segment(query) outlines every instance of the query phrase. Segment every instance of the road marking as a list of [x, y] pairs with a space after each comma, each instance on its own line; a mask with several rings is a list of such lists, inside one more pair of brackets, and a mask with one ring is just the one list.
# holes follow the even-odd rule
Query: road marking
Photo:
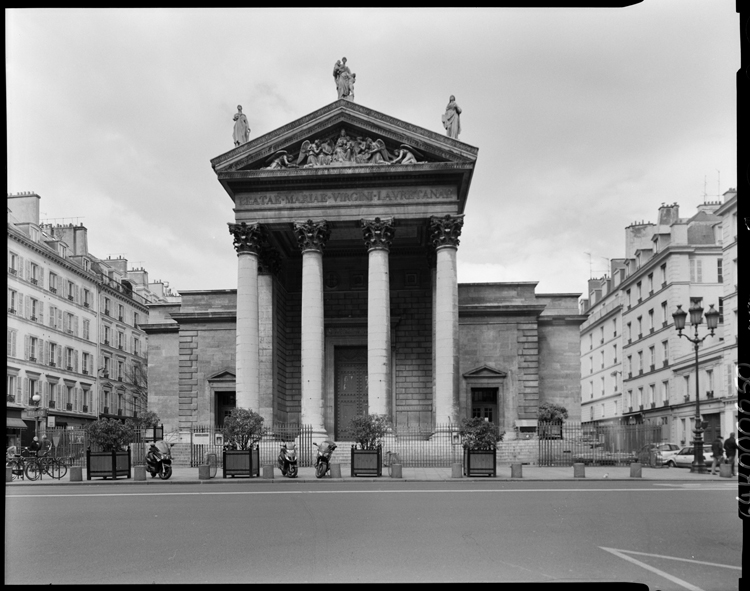
[[722, 488], [665, 488], [661, 489], [649, 488], [616, 488], [596, 489], [565, 488], [561, 489], [416, 489], [402, 490], [398, 489], [390, 490], [306, 490], [242, 491], [225, 491], [181, 492], [175, 491], [153, 492], [92, 493], [82, 492], [78, 493], [46, 494], [8, 494], [5, 498], [18, 498], [22, 499], [37, 498], [86, 497], [152, 496], [252, 495], [309, 494], [360, 494], [383, 493], [490, 493], [573, 492], [654, 492], [701, 491], [713, 490], [727, 492]]
[[621, 551], [605, 547], [600, 547], [601, 549], [611, 553], [620, 558], [633, 563], [641, 567], [667, 579], [691, 591], [703, 591], [702, 589], [672, 575], [626, 555]]
[[654, 483], [653, 486], [657, 486], [679, 488], [688, 488], [711, 487], [734, 488], [738, 485], [731, 483], [708, 483], [700, 484], [660, 483]]
[[742, 570], [742, 568], [735, 566], [695, 560], [656, 554], [633, 551], [620, 550], [620, 552], [625, 552], [629, 554], [633, 554], [654, 557], [671, 560], [687, 562], [705, 565], [738, 570]]

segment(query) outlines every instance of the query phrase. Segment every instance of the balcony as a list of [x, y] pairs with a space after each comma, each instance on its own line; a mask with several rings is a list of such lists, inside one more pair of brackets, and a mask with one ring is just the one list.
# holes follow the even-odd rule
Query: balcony
[[29, 361], [36, 362], [37, 360], [34, 356], [30, 356], [29, 359]]
[[117, 411], [117, 415], [119, 416], [123, 416], [124, 412], [123, 414], [123, 409], [118, 409]]
[[57, 289], [54, 287], [50, 287], [49, 290], [50, 292], [55, 294], [57, 293]]
[[9, 311], [9, 313], [14, 314], [16, 314], [16, 310], [14, 308], [10, 308]]
[[663, 321], [662, 324], [662, 328], [663, 328], [667, 327], [668, 323], [667, 321]]
[[55, 362], [51, 361], [49, 363], [50, 368], [51, 367], [56, 367], [56, 366]]
[[81, 373], [85, 375], [88, 375], [88, 370], [84, 369], [83, 369]]
[[105, 414], [109, 414], [109, 407], [105, 406], [103, 409], [102, 413]]
[[72, 301], [74, 300], [74, 296], [69, 294], [67, 297], [68, 300]]
[[650, 366], [650, 371], [655, 371], [655, 366], [656, 365], [652, 364]]
[[36, 285], [38, 284], [38, 280], [36, 278], [32, 278], [28, 281], [33, 284]]
[[12, 394], [8, 394], [7, 397], [7, 401], [10, 402], [15, 402], [15, 395]]
[[17, 269], [11, 268], [9, 268], [9, 273], [13, 275], [17, 275]]
[[66, 410], [71, 411], [73, 410], [73, 404], [71, 403], [66, 403]]
[[651, 402], [651, 404], [650, 405], [652, 409], [656, 407], [656, 403], [655, 402]]
[[67, 367], [67, 371], [73, 371], [73, 366], [69, 365]]
[[663, 361], [663, 367], [669, 366], [668, 365], [669, 363], [667, 359], [666, 359], [664, 360]]
[[654, 329], [655, 331], [654, 327], [650, 327], [649, 331], [649, 335], [650, 334], [654, 333]]
[[85, 308], [89, 308], [90, 306], [89, 302], [84, 302], [83, 305]]
[[87, 405], [83, 405], [82, 407], [82, 411], [85, 413], [87, 413], [89, 410]]
[[33, 315], [29, 318], [33, 321], [37, 321], [37, 317]]
[[56, 405], [55, 401], [53, 400], [49, 400], [48, 402], [48, 406], [50, 409], [54, 409]]
[[706, 398], [710, 399], [713, 398], [714, 398], [714, 391], [707, 391], [706, 394]]
[[669, 401], [668, 400], [664, 400], [663, 402], [663, 406], [666, 407], [669, 405]]
[[642, 404], [640, 405], [639, 406], [639, 410], [641, 410], [641, 412], [644, 408], [644, 405]]

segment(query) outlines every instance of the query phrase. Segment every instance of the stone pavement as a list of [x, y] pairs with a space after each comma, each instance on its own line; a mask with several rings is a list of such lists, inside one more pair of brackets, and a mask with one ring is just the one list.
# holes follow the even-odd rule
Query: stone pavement
[[[534, 465], [522, 465], [522, 478], [511, 478], [511, 465], [497, 465], [497, 477], [453, 478], [451, 467], [403, 467], [400, 481], [415, 482], [444, 481], [470, 481], [475, 482], [498, 481], [563, 481], [598, 480], [680, 482], [696, 483], [703, 482], [721, 482], [730, 483], [737, 480], [736, 476], [729, 478], [722, 478], [718, 475], [692, 473], [686, 468], [660, 468], [642, 467], [640, 478], [630, 476], [630, 467], [586, 466], [584, 478], [574, 477], [574, 467], [542, 467]], [[199, 480], [198, 467], [175, 466], [170, 480], [152, 479], [148, 474], [146, 480], [135, 480], [134, 475], [129, 479], [122, 477], [116, 480], [99, 478], [86, 479], [86, 472], [83, 468], [83, 481], [71, 482], [71, 471], [59, 482], [46, 475], [38, 481], [17, 480], [6, 482], [6, 486], [27, 485], [36, 486], [53, 485], [57, 486], [66, 485], [79, 486], [89, 484], [157, 484], [164, 485], [172, 483], [184, 484], [225, 483], [316, 482], [313, 467], [300, 468], [298, 477], [294, 479], [282, 477], [278, 469], [274, 468], [274, 479], [230, 477], [222, 478], [222, 470], [218, 468], [216, 476], [208, 480]], [[328, 475], [323, 480], [342, 482], [350, 481], [363, 482], [375, 482], [392, 479], [388, 476], [388, 469], [383, 467], [383, 477], [350, 477], [350, 464], [341, 464], [341, 479], [331, 479]]]

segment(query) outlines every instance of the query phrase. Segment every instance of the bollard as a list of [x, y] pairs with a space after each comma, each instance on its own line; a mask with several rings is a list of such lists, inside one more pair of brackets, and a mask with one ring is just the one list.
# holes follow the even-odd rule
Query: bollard
[[12, 482], [12, 467], [8, 466], [6, 466], [6, 482]]
[[462, 476], [462, 464], [460, 463], [453, 463], [452, 466], [452, 478], [461, 478]]
[[730, 464], [726, 463], [722, 463], [719, 467], [720, 467], [719, 476], [725, 478], [732, 478], [732, 467]]
[[263, 466], [262, 467], [262, 478], [267, 479], [274, 479], [274, 466], [272, 465], [265, 465]]
[[511, 465], [511, 478], [522, 478], [522, 464], [516, 463], [512, 464]]
[[69, 478], [71, 482], [81, 482], [83, 479], [82, 470], [82, 466], [71, 466], [69, 469], [69, 474], [70, 474]]
[[392, 467], [392, 478], [402, 478], [402, 465], [400, 464], [392, 464], [391, 469]]
[[146, 481], [146, 466], [134, 466], [134, 472], [133, 477], [135, 481]]
[[634, 462], [630, 464], [630, 478], [642, 478], [642, 467], [640, 462]]
[[341, 471], [341, 465], [337, 463], [331, 463], [330, 466], [330, 477], [333, 478], [342, 478]]
[[210, 466], [207, 464], [203, 464], [198, 466], [198, 476], [199, 480], [206, 480], [210, 479]]
[[585, 465], [582, 463], [574, 463], [573, 465], [574, 471], [574, 475], [573, 473], [574, 478], [584, 478], [585, 476]]

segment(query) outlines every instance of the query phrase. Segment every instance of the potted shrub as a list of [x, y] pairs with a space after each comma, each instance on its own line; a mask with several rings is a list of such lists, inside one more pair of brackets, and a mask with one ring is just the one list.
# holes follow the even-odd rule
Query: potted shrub
[[463, 419], [459, 430], [462, 440], [464, 451], [463, 458], [464, 476], [496, 476], [496, 460], [497, 442], [502, 440], [504, 433], [499, 433], [496, 426], [491, 422], [480, 417], [475, 417], [467, 419]]
[[369, 414], [356, 417], [350, 421], [350, 433], [356, 444], [351, 449], [351, 476], [382, 476], [382, 439], [391, 427], [390, 421], [386, 415]]
[[260, 465], [258, 443], [264, 434], [263, 417], [253, 410], [241, 408], [234, 408], [229, 416], [224, 419], [222, 431], [224, 441], [223, 462], [223, 477], [232, 476], [260, 477]]
[[[99, 477], [116, 479], [120, 475], [131, 479], [131, 453], [128, 446], [133, 441], [135, 434], [132, 425], [115, 419], [102, 418], [89, 424], [86, 428], [89, 444], [86, 454], [87, 470], [87, 481], [94, 477]], [[98, 449], [93, 452], [91, 448], [92, 445]]]
[[539, 439], [562, 439], [562, 428], [563, 420], [568, 418], [568, 411], [564, 406], [549, 402], [544, 402], [538, 408], [538, 414], [537, 418], [539, 427]]

